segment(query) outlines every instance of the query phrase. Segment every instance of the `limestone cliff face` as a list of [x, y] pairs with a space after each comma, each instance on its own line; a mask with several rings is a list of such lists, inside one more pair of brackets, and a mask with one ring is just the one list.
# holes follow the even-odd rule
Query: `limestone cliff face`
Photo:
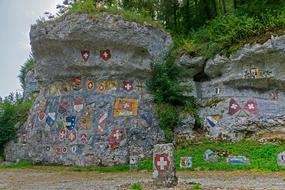
[[127, 21], [118, 16], [106, 14], [101, 14], [93, 18], [83, 15], [70, 14], [54, 22], [41, 23], [32, 26], [30, 34], [32, 49], [35, 60], [35, 76], [39, 82], [40, 88], [40, 93], [32, 108], [30, 116], [26, 124], [21, 129], [18, 143], [10, 142], [5, 150], [7, 160], [26, 159], [41, 163], [51, 163], [82, 166], [127, 164], [130, 156], [135, 155], [142, 159], [149, 155], [154, 145], [164, 140], [163, 133], [157, 124], [152, 97], [147, 90], [145, 84], [150, 75], [150, 63], [156, 60], [163, 60], [172, 47], [173, 43], [170, 35], [155, 27]]
[[247, 45], [229, 57], [217, 55], [212, 59], [207, 60], [202, 57], [191, 58], [184, 55], [179, 60], [180, 64], [193, 69], [195, 74], [197, 95], [201, 102], [200, 114], [204, 121], [204, 128], [208, 131], [210, 136], [215, 137], [221, 136], [226, 138], [235, 139], [241, 139], [248, 135], [274, 131], [284, 133], [285, 116], [285, 69], [284, 65], [285, 59], [285, 36], [273, 37], [264, 44]]
[[40, 91], [39, 86], [37, 79], [36, 79], [34, 74], [34, 70], [32, 70], [28, 72], [25, 77], [25, 82], [23, 96], [24, 100], [28, 100], [30, 97], [37, 96], [37, 95], [39, 92]]

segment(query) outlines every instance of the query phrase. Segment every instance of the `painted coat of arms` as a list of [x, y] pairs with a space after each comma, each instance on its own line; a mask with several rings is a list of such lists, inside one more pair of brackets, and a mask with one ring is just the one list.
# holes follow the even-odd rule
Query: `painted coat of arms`
[[115, 117], [126, 116], [137, 116], [138, 112], [138, 100], [136, 99], [124, 99], [118, 98], [115, 100], [114, 111], [114, 115]]

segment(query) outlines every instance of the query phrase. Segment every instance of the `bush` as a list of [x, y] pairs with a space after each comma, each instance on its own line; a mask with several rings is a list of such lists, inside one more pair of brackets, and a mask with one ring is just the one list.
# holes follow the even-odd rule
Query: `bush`
[[8, 142], [17, 138], [17, 130], [15, 126], [18, 122], [21, 126], [24, 122], [26, 122], [29, 112], [30, 109], [32, 105], [32, 101], [33, 100], [24, 102], [20, 94], [16, 93], [16, 94], [11, 93], [9, 96], [4, 99], [4, 101], [0, 102], [0, 111], [1, 109], [0, 118], [0, 154], [3, 153], [3, 149], [5, 144]]
[[29, 71], [33, 69], [34, 65], [34, 60], [33, 56], [30, 55], [30, 56], [24, 64], [25, 65], [21, 66], [20, 73], [18, 76], [20, 80], [21, 85], [24, 90], [25, 87], [25, 79], [26, 75]]
[[223, 53], [227, 55], [235, 51], [243, 46], [244, 44], [249, 43], [258, 42], [263, 43], [271, 37], [271, 35], [275, 33], [285, 29], [285, 7], [281, 7], [280, 9], [273, 11], [273, 10], [265, 12], [259, 17], [256, 17], [243, 14], [239, 12], [233, 12], [229, 14], [222, 16], [217, 17], [208, 23], [203, 27], [197, 31], [192, 33], [188, 40], [184, 40], [184, 44], [181, 49], [182, 52], [193, 56], [200, 55], [210, 58], [214, 56], [218, 53]]
[[77, 1], [70, 7], [69, 12], [74, 13], [81, 13], [88, 14], [92, 16], [93, 16], [99, 13], [105, 12], [111, 14], [121, 15], [124, 19], [131, 21], [134, 21], [142, 24], [146, 23], [157, 26], [161, 26], [161, 24], [153, 19], [148, 15], [150, 14], [145, 11], [140, 11], [140, 12], [134, 9], [130, 10], [122, 8], [120, 8], [111, 3], [105, 2], [105, 5], [100, 8], [96, 8], [96, 5], [95, 5], [93, 0], [86, 0], [82, 1]]
[[191, 92], [191, 87], [188, 88], [180, 83], [183, 77], [187, 76], [190, 72], [175, 64], [174, 57], [170, 56], [166, 62], [167, 63], [153, 63], [151, 67], [152, 67], [152, 76], [147, 85], [153, 94], [156, 105], [157, 103], [156, 110], [156, 114], [157, 112], [160, 127], [164, 130], [167, 142], [171, 142], [173, 139], [173, 135], [174, 129], [178, 126], [180, 122], [179, 118], [181, 113], [184, 112], [190, 113], [193, 116], [198, 118], [196, 100], [194, 97], [189, 97], [184, 95], [185, 92]]

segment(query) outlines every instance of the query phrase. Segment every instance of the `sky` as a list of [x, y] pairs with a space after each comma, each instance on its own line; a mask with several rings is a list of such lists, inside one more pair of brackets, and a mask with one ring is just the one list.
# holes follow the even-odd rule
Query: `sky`
[[0, 96], [3, 97], [7, 96], [11, 92], [22, 91], [18, 77], [19, 72], [21, 65], [23, 65], [29, 56], [31, 50], [30, 46], [29, 33], [31, 25], [36, 23], [36, 21], [39, 17], [43, 17], [46, 11], [54, 13], [56, 12], [56, 5], [64, 1], [62, 0], [0, 0], [0, 67]]

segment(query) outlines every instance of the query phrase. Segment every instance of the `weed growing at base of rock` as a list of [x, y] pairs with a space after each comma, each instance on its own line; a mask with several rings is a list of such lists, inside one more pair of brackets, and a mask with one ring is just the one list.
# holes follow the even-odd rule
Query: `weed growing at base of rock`
[[193, 184], [192, 186], [192, 190], [201, 190], [202, 189], [201, 184]]
[[142, 184], [138, 183], [133, 183], [135, 184], [130, 185], [130, 189], [133, 190], [142, 190], [143, 188]]
[[8, 165], [6, 165], [0, 166], [0, 169], [23, 169], [32, 168], [33, 166], [33, 164], [29, 161], [23, 160], [19, 162], [14, 164]]

